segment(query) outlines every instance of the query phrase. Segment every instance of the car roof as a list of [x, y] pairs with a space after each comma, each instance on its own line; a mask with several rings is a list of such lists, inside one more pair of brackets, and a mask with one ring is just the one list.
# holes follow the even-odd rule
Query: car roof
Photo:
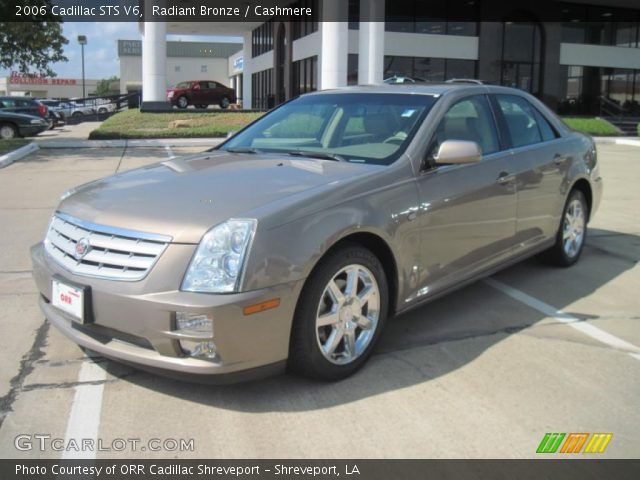
[[404, 84], [388, 84], [366, 85], [351, 86], [328, 90], [313, 92], [307, 95], [320, 95], [334, 93], [372, 93], [417, 94], [441, 96], [454, 91], [458, 92], [468, 90], [472, 93], [484, 92], [485, 93], [502, 93], [509, 94], [528, 95], [525, 91], [513, 88], [481, 83], [476, 81], [459, 80], [459, 81], [448, 83], [426, 83]]

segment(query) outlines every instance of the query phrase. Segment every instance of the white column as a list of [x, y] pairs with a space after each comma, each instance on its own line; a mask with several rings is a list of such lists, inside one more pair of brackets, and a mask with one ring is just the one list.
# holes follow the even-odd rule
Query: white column
[[143, 108], [145, 103], [166, 102], [166, 22], [144, 22], [144, 34], [142, 42], [142, 67]]
[[358, 71], [358, 84], [380, 84], [383, 80], [384, 59], [385, 13], [385, 0], [360, 0], [359, 46]]
[[347, 19], [348, 2], [341, 0], [323, 0], [322, 5], [322, 15], [323, 21], [319, 22], [319, 26], [321, 37], [321, 53], [319, 59], [319, 89], [327, 89], [347, 86], [348, 50], [348, 22], [325, 21], [324, 19], [332, 20], [339, 19]]
[[242, 97], [242, 105], [243, 109], [252, 109], [252, 87], [251, 89], [252, 81], [252, 31], [244, 32], [243, 41], [243, 49], [242, 53], [243, 59], [243, 74]]

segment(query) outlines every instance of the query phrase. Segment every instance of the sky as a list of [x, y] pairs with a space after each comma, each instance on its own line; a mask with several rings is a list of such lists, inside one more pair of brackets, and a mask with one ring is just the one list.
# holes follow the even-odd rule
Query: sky
[[[77, 41], [77, 35], [87, 35], [87, 42], [85, 49], [85, 78], [90, 79], [101, 79], [119, 75], [119, 64], [117, 52], [117, 39], [138, 40], [142, 39], [138, 29], [138, 22], [69, 22], [63, 24], [63, 35], [70, 41], [63, 50], [69, 61], [53, 64], [52, 68], [59, 78], [81, 78], [81, 48]], [[168, 35], [167, 40], [178, 41], [207, 41], [211, 42], [230, 41], [243, 41], [239, 38], [231, 37], [201, 36]], [[9, 76], [10, 70], [0, 70], [0, 76]]]

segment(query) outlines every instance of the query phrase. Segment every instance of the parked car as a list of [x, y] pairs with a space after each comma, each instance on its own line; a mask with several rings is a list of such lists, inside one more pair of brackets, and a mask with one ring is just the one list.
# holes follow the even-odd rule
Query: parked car
[[38, 100], [30, 97], [6, 96], [2, 96], [0, 99], [0, 111], [7, 112], [20, 113], [38, 116], [49, 120], [49, 114], [48, 107]]
[[186, 81], [177, 84], [175, 87], [167, 90], [167, 99], [172, 105], [184, 109], [190, 105], [194, 105], [198, 108], [206, 108], [210, 105], [219, 105], [221, 109], [225, 109], [238, 101], [234, 90], [216, 81]]
[[71, 108], [71, 117], [81, 117], [84, 115], [94, 115], [96, 112], [95, 107], [85, 102], [81, 99], [71, 99], [68, 103]]
[[103, 98], [98, 98], [94, 100], [93, 109], [99, 114], [103, 114], [113, 112], [117, 110], [116, 104], [107, 99]]
[[0, 111], [0, 139], [10, 139], [18, 137], [30, 136], [34, 136], [50, 128], [49, 122], [41, 117], [32, 115]]
[[40, 305], [49, 321], [75, 342], [104, 356], [184, 379], [197, 377], [222, 382], [266, 375], [286, 368], [317, 379], [334, 380], [346, 377], [364, 365], [389, 318], [542, 251], [557, 265], [569, 267], [580, 259], [590, 221], [598, 208], [603, 188], [593, 139], [571, 130], [539, 100], [517, 89], [454, 82], [441, 85], [358, 87], [310, 93], [274, 109], [220, 145], [206, 152], [103, 178], [67, 192], [57, 206], [44, 241], [32, 248], [33, 273], [40, 293]]
[[71, 116], [72, 108], [70, 104], [66, 102], [59, 100], [44, 99], [40, 99], [40, 102], [47, 106], [49, 110], [58, 113], [63, 120], [66, 120], [67, 117]]

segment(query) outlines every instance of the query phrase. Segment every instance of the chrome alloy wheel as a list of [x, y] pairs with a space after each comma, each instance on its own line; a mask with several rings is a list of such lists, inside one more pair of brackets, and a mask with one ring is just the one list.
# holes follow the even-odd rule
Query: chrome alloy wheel
[[575, 257], [580, 251], [584, 238], [586, 219], [583, 204], [579, 199], [575, 199], [568, 205], [563, 223], [563, 246], [565, 254], [570, 258]]
[[350, 363], [362, 355], [373, 339], [380, 315], [380, 293], [378, 284], [372, 272], [362, 265], [352, 264], [341, 269], [326, 285], [319, 304], [316, 317], [316, 337], [321, 351], [325, 358], [333, 363], [342, 365]]

